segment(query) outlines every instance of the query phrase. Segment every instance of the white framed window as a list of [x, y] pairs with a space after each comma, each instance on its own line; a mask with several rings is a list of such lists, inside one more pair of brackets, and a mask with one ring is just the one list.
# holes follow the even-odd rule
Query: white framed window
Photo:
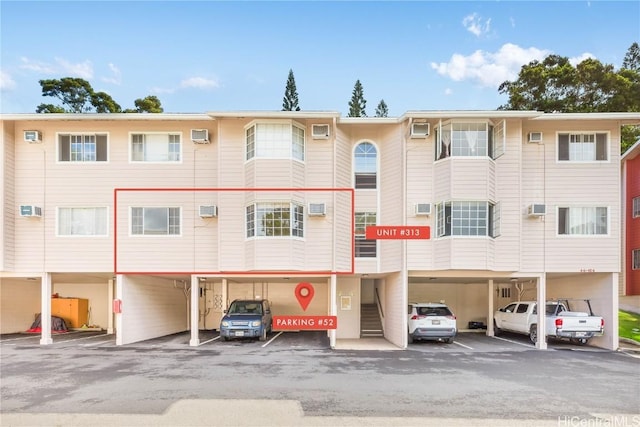
[[633, 218], [637, 218], [640, 217], [640, 197], [634, 197], [632, 201], [632, 216]]
[[593, 133], [558, 133], [558, 161], [580, 162], [603, 161], [608, 161], [608, 133]]
[[248, 238], [255, 237], [304, 237], [304, 207], [302, 204], [287, 202], [262, 202], [246, 206], [246, 234]]
[[640, 270], [640, 249], [636, 249], [632, 250], [632, 269], [635, 270]]
[[457, 201], [440, 203], [436, 205], [436, 233], [437, 237], [453, 236], [481, 236], [498, 237], [500, 234], [500, 224], [501, 212], [499, 203], [493, 203], [485, 201]]
[[377, 256], [377, 240], [373, 239], [366, 239], [366, 228], [369, 226], [375, 226], [377, 223], [377, 216], [375, 212], [355, 212], [355, 257], [360, 258], [369, 258]]
[[158, 236], [175, 236], [181, 234], [181, 208], [177, 207], [131, 207], [131, 235]]
[[108, 212], [106, 207], [57, 207], [57, 236], [108, 236]]
[[130, 134], [131, 138], [130, 153], [132, 162], [181, 162], [181, 133], [171, 133], [134, 133]]
[[558, 207], [558, 235], [608, 235], [608, 207]]
[[304, 127], [292, 121], [285, 122], [263, 122], [253, 123], [245, 129], [246, 153], [245, 159], [249, 160], [253, 158], [269, 158], [292, 159], [304, 161], [305, 151], [305, 131]]
[[436, 143], [436, 160], [452, 157], [490, 157], [495, 159], [504, 154], [506, 147], [506, 122], [503, 120], [495, 126], [488, 121], [470, 122], [451, 121], [437, 124], [435, 135]]
[[108, 159], [108, 153], [107, 134], [97, 133], [61, 133], [57, 135], [57, 160], [60, 162], [106, 162]]
[[377, 189], [377, 150], [374, 144], [370, 142], [362, 142], [357, 145], [354, 150], [354, 187], [357, 189]]

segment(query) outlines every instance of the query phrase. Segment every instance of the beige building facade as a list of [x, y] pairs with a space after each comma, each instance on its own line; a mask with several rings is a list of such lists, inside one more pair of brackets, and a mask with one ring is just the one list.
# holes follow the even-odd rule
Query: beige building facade
[[[200, 344], [200, 330], [218, 329], [223, 311], [234, 298], [269, 298], [275, 315], [337, 315], [338, 329], [327, 331], [332, 347], [338, 340], [361, 338], [361, 306], [368, 303], [376, 306], [385, 340], [402, 349], [407, 347], [407, 303], [444, 300], [454, 311], [461, 331], [471, 322], [483, 322], [492, 336], [494, 310], [517, 299], [590, 298], [594, 311], [605, 318], [605, 334], [590, 341], [593, 345], [616, 350], [618, 289], [621, 260], [620, 126], [640, 122], [639, 113], [546, 114], [533, 111], [410, 111], [398, 118], [345, 118], [334, 112], [246, 112], [193, 114], [0, 114], [2, 136], [1, 161], [0, 334], [27, 330], [37, 313], [43, 313], [41, 344], [52, 343], [49, 321], [52, 294], [89, 300], [88, 324], [115, 334], [119, 345], [190, 330], [192, 346]], [[430, 227], [429, 238], [367, 239], [366, 228], [372, 226]], [[297, 302], [294, 289], [301, 281], [312, 284], [315, 296], [305, 311]], [[544, 330], [544, 316], [537, 327]]]

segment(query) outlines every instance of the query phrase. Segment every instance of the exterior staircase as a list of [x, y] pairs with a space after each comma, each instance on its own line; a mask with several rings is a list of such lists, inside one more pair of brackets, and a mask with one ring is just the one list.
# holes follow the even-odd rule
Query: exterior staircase
[[380, 316], [376, 304], [362, 304], [360, 314], [360, 323], [361, 329], [360, 336], [361, 338], [380, 337], [384, 337]]

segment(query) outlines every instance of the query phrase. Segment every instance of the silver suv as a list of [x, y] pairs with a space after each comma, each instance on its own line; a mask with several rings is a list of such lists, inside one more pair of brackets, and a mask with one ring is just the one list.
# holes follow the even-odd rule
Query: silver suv
[[457, 333], [457, 326], [456, 317], [446, 304], [439, 303], [410, 303], [408, 309], [408, 342], [412, 343], [416, 340], [443, 340], [448, 343], [452, 343]]

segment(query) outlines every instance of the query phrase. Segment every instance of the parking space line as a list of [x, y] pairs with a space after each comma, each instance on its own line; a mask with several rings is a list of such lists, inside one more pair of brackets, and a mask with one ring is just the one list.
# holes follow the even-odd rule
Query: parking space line
[[261, 346], [263, 348], [267, 346], [277, 338], [281, 335], [282, 335], [284, 331], [280, 331], [278, 334]]
[[453, 343], [468, 349], [473, 349], [472, 347], [465, 345], [457, 341], [453, 341]]
[[507, 339], [500, 337], [493, 336], [494, 339], [502, 340], [503, 341], [512, 343], [516, 344], [530, 348], [533, 346], [529, 344], [525, 344], [520, 342]]
[[220, 336], [216, 336], [218, 337], [215, 337], [206, 341], [200, 343], [198, 346], [206, 344], [213, 341], [219, 340]]
[[104, 333], [106, 334], [94, 335], [86, 337], [75, 338], [61, 341], [53, 342], [54, 346], [56, 344], [68, 342], [83, 340], [90, 339], [98, 337], [103, 337], [111, 334]]
[[40, 334], [36, 335], [32, 335], [23, 337], [10, 338], [8, 339], [0, 340], [0, 343], [4, 343], [7, 342], [20, 340], [31, 339], [35, 338], [38, 339], [40, 338]]

